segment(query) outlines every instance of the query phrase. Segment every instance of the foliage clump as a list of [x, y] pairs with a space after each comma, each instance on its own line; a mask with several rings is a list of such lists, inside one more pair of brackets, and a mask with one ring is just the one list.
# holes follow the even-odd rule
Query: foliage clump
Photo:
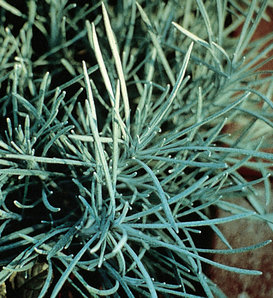
[[[242, 248], [233, 248], [217, 226], [245, 217], [265, 219], [267, 215], [242, 208], [237, 201], [250, 198], [254, 207], [259, 205], [255, 187], [259, 183], [264, 183], [266, 202], [270, 202], [270, 177], [273, 154], [267, 152], [272, 146], [272, 103], [269, 98], [273, 88], [271, 72], [260, 71], [261, 60], [273, 47], [264, 48], [268, 36], [253, 42], [251, 38], [261, 18], [265, 18], [266, 1], [244, 1], [245, 6], [235, 5], [234, 1], [116, 1], [70, 3], [66, 0], [58, 1], [51, 0], [43, 1], [27, 0], [27, 6], [19, 7], [0, 1], [1, 13], [0, 84], [0, 235], [0, 283], [11, 291], [15, 288], [25, 295], [35, 292], [40, 297], [75, 291], [80, 296], [147, 297], [167, 296], [200, 297], [225, 296], [202, 270], [204, 263], [242, 274], [261, 274], [256, 270], [236, 268], [214, 262], [206, 255], [212, 253], [237, 253], [265, 246], [269, 241]], [[203, 227], [212, 230], [226, 246], [225, 250], [217, 251], [197, 245]], [[223, 218], [210, 218], [210, 206], [230, 211], [230, 216]], [[240, 172], [242, 165], [259, 173], [257, 179], [248, 181]], [[238, 38], [233, 37], [232, 32], [243, 22], [242, 32]], [[230, 134], [226, 133], [227, 126], [238, 124], [237, 130]], [[263, 137], [256, 131], [262, 129]]]

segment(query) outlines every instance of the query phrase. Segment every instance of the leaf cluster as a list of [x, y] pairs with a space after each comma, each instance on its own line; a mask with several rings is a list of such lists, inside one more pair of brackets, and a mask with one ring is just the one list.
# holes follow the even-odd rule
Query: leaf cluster
[[[75, 292], [83, 297], [93, 296], [134, 297], [138, 294], [142, 297], [172, 296], [193, 297], [200, 295], [226, 297], [204, 273], [204, 263], [241, 274], [260, 274], [259, 271], [232, 267], [212, 261], [208, 254], [216, 253], [229, 254], [248, 251], [267, 245], [269, 241], [242, 248], [233, 248], [217, 226], [246, 217], [268, 220], [255, 188], [257, 184], [264, 184], [266, 205], [270, 203], [270, 177], [273, 154], [267, 151], [272, 145], [272, 72], [261, 71], [261, 59], [272, 50], [273, 45], [263, 48], [272, 35], [252, 42], [251, 38], [260, 20], [267, 17], [265, 13], [267, 1], [244, 1], [247, 9], [233, 1], [123, 1], [114, 4], [110, 1], [73, 4], [66, 0], [41, 2], [29, 0], [27, 8], [15, 7], [1, 0], [0, 97], [0, 235], [0, 283], [9, 282], [15, 274], [27, 273], [35, 280], [31, 270], [40, 263], [44, 264], [38, 297], [56, 297], [68, 281]], [[213, 231], [226, 246], [225, 251], [199, 247], [196, 243], [204, 227]], [[223, 218], [210, 218], [210, 207], [222, 208], [231, 212], [230, 216]], [[243, 166], [258, 172], [258, 178], [249, 180], [239, 173]], [[240, 207], [239, 199], [250, 200], [256, 212]], [[239, 38], [232, 37], [233, 31], [244, 21]], [[238, 124], [238, 129], [230, 134], [226, 133], [227, 126]], [[11, 26], [10, 20], [15, 17], [20, 21], [20, 28]], [[256, 128], [262, 129], [263, 138]]]

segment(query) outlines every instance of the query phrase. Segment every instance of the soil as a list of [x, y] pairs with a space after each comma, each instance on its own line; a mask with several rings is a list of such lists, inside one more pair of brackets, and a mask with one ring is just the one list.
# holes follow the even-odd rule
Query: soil
[[[248, 269], [258, 270], [263, 272], [263, 274], [259, 276], [237, 274], [219, 269], [211, 266], [208, 271], [209, 276], [223, 291], [229, 298], [266, 298], [273, 297], [273, 242], [266, 246], [250, 252], [242, 253], [231, 255], [213, 255], [211, 260], [231, 266]], [[243, 219], [219, 226], [220, 229], [226, 237], [233, 248], [238, 248], [244, 246], [252, 245], [273, 238], [272, 230], [267, 223], [257, 219]], [[219, 239], [219, 238], [214, 237], [214, 249], [227, 249]], [[230, 215], [229, 213], [218, 209], [218, 217], [222, 217]], [[245, 201], [242, 201], [242, 206], [251, 208], [249, 204]], [[268, 212], [273, 212], [273, 203], [267, 208]]]

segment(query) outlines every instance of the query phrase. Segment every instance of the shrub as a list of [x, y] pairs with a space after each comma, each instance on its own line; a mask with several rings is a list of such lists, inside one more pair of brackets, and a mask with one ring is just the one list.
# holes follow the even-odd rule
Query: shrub
[[[196, 297], [200, 295], [211, 297], [225, 295], [204, 273], [203, 265], [207, 264], [242, 274], [261, 274], [259, 271], [232, 267], [212, 261], [207, 254], [216, 253], [233, 254], [265, 246], [270, 240], [249, 247], [233, 248], [217, 226], [245, 217], [267, 220], [265, 215], [242, 208], [237, 201], [252, 198], [252, 203], [257, 201], [255, 188], [258, 183], [264, 183], [267, 204], [270, 200], [270, 177], [273, 154], [267, 152], [272, 145], [272, 103], [270, 99], [273, 84], [271, 72], [260, 71], [261, 60], [273, 48], [272, 44], [264, 49], [268, 36], [253, 42], [251, 38], [261, 18], [266, 18], [265, 10], [267, 1], [245, 1], [242, 7], [234, 1], [133, 1], [107, 1], [103, 4], [91, 1], [73, 4], [66, 0], [28, 1], [26, 7], [12, 6], [8, 2], [0, 1], [1, 11], [1, 100], [0, 165], [1, 197], [0, 282], [11, 294], [13, 289], [25, 296], [31, 295], [55, 297], [66, 291], [79, 296], [147, 297], [168, 296]], [[213, 231], [226, 246], [226, 250], [215, 250], [197, 246], [202, 228]], [[212, 218], [210, 212], [211, 206], [231, 211], [230, 217]], [[243, 166], [259, 173], [257, 179], [249, 180], [239, 172]], [[232, 32], [243, 22], [242, 32], [239, 37], [233, 37]], [[236, 130], [226, 134], [227, 126], [236, 125]], [[262, 129], [262, 139], [257, 129]]]

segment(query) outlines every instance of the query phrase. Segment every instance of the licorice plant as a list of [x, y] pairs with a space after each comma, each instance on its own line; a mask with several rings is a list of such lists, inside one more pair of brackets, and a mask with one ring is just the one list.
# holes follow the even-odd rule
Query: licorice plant
[[[0, 281], [3, 297], [11, 297], [15, 292], [22, 297], [129, 297], [225, 297], [224, 293], [205, 275], [204, 264], [232, 271], [236, 274], [262, 274], [256, 270], [231, 267], [211, 260], [209, 254], [231, 254], [252, 250], [268, 244], [270, 240], [247, 247], [233, 248], [217, 226], [246, 217], [267, 220], [267, 215], [241, 207], [238, 202], [252, 197], [252, 202], [259, 202], [255, 189], [258, 183], [264, 185], [266, 203], [270, 202], [270, 177], [273, 154], [269, 152], [272, 147], [272, 72], [261, 71], [262, 60], [273, 48], [273, 44], [264, 47], [273, 34], [252, 42], [252, 36], [260, 20], [266, 17], [267, 1], [242, 0], [242, 5], [233, 0], [197, 1], [133, 1], [80, 1], [74, 4], [67, 0], [28, 1], [22, 5], [1, 1], [0, 56], [0, 112], [1, 116], [0, 139]], [[227, 249], [219, 250], [198, 245], [198, 238], [208, 231], [213, 231], [225, 245]], [[212, 207], [229, 210], [230, 216], [222, 218], [213, 218], [210, 211]], [[239, 170], [243, 167], [260, 172], [256, 180], [246, 179]], [[240, 37], [233, 37], [233, 31], [243, 22]], [[226, 128], [238, 123], [236, 132], [226, 133]]]

